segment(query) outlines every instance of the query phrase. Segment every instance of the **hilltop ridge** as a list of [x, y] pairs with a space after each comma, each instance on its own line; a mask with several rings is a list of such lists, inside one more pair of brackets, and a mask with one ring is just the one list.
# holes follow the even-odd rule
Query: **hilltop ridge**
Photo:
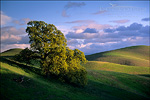
[[127, 47], [115, 50], [103, 52], [90, 55], [86, 55], [86, 59], [90, 61], [101, 61], [115, 63], [124, 65], [139, 66], [143, 66], [148, 67], [149, 65], [149, 54], [150, 56], [149, 50], [150, 46], [147, 46], [141, 45], [139, 46], [135, 46]]

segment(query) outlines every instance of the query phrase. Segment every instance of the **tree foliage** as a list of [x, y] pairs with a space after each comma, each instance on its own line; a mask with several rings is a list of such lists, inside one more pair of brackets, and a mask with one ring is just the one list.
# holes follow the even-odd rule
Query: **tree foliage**
[[38, 52], [38, 53], [40, 56], [40, 62], [43, 75], [44, 74], [48, 76], [50, 75], [54, 75], [58, 76], [60, 80], [64, 81], [68, 81], [72, 83], [80, 83], [81, 85], [85, 85], [86, 83], [86, 70], [79, 64], [86, 62], [86, 60], [84, 54], [84, 53], [77, 49], [73, 50], [70, 50], [67, 46], [65, 37], [61, 31], [56, 28], [53, 24], [48, 24], [42, 21], [31, 21], [27, 24], [28, 26], [26, 30], [26, 31], [28, 34], [30, 39], [31, 47], [32, 50]]
[[73, 83], [78, 83], [82, 85], [86, 85], [87, 84], [87, 80], [86, 76], [87, 72], [86, 72], [85, 68], [80, 65], [82, 63], [86, 63], [87, 61], [85, 57], [84, 53], [77, 49], [73, 50], [72, 50], [68, 48], [67, 47], [66, 53], [67, 57], [66, 61], [68, 65], [68, 67], [67, 80], [68, 80]]
[[34, 59], [34, 55], [33, 51], [27, 48], [26, 48], [19, 53], [20, 54], [15, 55], [14, 59], [20, 62], [23, 62], [27, 64], [31, 64], [31, 60]]

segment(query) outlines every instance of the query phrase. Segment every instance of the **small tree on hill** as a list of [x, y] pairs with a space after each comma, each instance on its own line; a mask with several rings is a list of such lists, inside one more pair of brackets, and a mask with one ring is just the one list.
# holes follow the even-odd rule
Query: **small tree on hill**
[[87, 80], [86, 76], [87, 72], [86, 72], [85, 68], [80, 65], [82, 63], [86, 63], [87, 61], [85, 57], [84, 53], [77, 49], [73, 50], [72, 50], [68, 48], [67, 49], [67, 53], [66, 51], [67, 59], [66, 59], [68, 66], [68, 70], [69, 70], [67, 74], [67, 80], [68, 80], [72, 83], [78, 83], [82, 85], [86, 85], [87, 84]]
[[[75, 50], [73, 54], [73, 56], [66, 50], [66, 46], [67, 46], [65, 37], [61, 31], [56, 28], [53, 24], [48, 24], [42, 21], [31, 21], [27, 24], [28, 26], [26, 30], [26, 31], [28, 34], [30, 39], [31, 47], [32, 50], [38, 52], [38, 53], [40, 56], [40, 61], [41, 65], [42, 73], [48, 76], [50, 75], [54, 75], [58, 76], [60, 80], [64, 81], [68, 79], [70, 79], [69, 73], [80, 73], [80, 71], [78, 69], [80, 69], [80, 68], [85, 71], [85, 73], [83, 74], [87, 75], [85, 69], [79, 66], [80, 62], [81, 61], [86, 60], [84, 54], [78, 50]], [[79, 68], [74, 70], [78, 70], [75, 72], [70, 72], [73, 71], [69, 69], [73, 68], [78, 67]], [[74, 62], [73, 61], [74, 59], [75, 63], [77, 64], [72, 65], [70, 64]], [[73, 60], [69, 60], [68, 61], [70, 55], [70, 59], [73, 59]], [[78, 79], [81, 77], [74, 77]], [[86, 80], [86, 78], [82, 80]], [[71, 75], [74, 76], [75, 74]], [[72, 82], [76, 83], [75, 81]], [[82, 55], [83, 57], [80, 56]]]

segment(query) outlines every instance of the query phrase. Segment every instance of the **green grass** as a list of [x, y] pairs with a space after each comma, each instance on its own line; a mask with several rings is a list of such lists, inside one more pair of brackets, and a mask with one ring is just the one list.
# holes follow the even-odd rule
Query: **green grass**
[[12, 49], [2, 52], [0, 55], [6, 57], [11, 57], [15, 55], [20, 53], [23, 49], [17, 48], [13, 49]]
[[133, 66], [122, 65], [113, 63], [106, 62], [96, 61], [88, 61], [87, 63], [82, 66], [86, 67], [88, 69], [97, 70], [110, 71], [123, 73], [134, 74], [150, 74], [150, 68], [148, 67]]
[[[88, 76], [88, 84], [84, 87], [79, 87], [65, 83], [61, 83], [56, 79], [49, 77], [51, 78], [46, 78], [37, 74], [33, 71], [28, 68], [24, 68], [29, 66], [18, 64], [18, 66], [14, 63], [9, 62], [5, 59], [1, 59], [0, 70], [0, 91], [1, 89], [0, 98], [2, 100], [149, 100], [150, 98], [150, 76], [149, 67], [133, 66], [122, 65], [113, 63], [97, 61], [89, 61], [85, 64], [83, 65], [86, 69], [88, 73], [87, 78]], [[16, 49], [11, 49], [13, 50], [8, 50], [8, 51], [1, 54], [2, 55], [1, 57], [9, 58], [20, 52], [22, 50]], [[14, 81], [13, 78], [17, 78], [21, 76], [25, 76], [24, 81], [20, 83]], [[146, 57], [140, 54], [137, 55], [140, 59], [147, 59]], [[33, 61], [37, 66], [32, 66], [33, 67], [37, 68], [38, 64], [36, 64], [38, 63]], [[128, 48], [127, 47], [127, 51], [132, 48], [132, 47]], [[115, 55], [107, 53], [109, 54], [108, 55], [114, 56]], [[135, 54], [132, 54], [132, 57], [135, 57]], [[141, 50], [137, 50], [139, 53], [141, 52]]]
[[[43, 100], [47, 99], [56, 100], [85, 100], [97, 100], [101, 99], [103, 100], [107, 100], [111, 99], [112, 100], [116, 100], [123, 99], [128, 100], [132, 99], [137, 100], [141, 100], [150, 98], [149, 95], [149, 85], [150, 79], [142, 76], [133, 75], [114, 72], [101, 71], [93, 70], [88, 70], [88, 85], [84, 87], [77, 87], [63, 83], [60, 83], [59, 81], [52, 79], [47, 79], [43, 77], [31, 72], [32, 71], [25, 71], [21, 68], [15, 65], [11, 65], [4, 63], [1, 62], [1, 82], [0, 80], [1, 88], [1, 98], [7, 100], [11, 99], [12, 100], [20, 100], [18, 99], [27, 100]], [[13, 78], [16, 78], [23, 75], [24, 76], [25, 76], [24, 82], [22, 83], [18, 83], [14, 81], [13, 82]], [[28, 81], [26, 80], [31, 79]]]
[[86, 58], [90, 61], [102, 61], [115, 63], [124, 65], [137, 66], [143, 66], [148, 67], [149, 65], [149, 50], [150, 46], [131, 46], [133, 47], [128, 47], [116, 50], [110, 51], [99, 53], [94, 54], [90, 55], [87, 55]]

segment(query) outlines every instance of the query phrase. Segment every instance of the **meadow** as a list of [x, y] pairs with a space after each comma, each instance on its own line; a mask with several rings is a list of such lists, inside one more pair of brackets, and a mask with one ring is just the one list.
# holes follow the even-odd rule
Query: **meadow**
[[[88, 73], [87, 78], [88, 76], [88, 83], [85, 87], [81, 87], [73, 85], [67, 83], [63, 83], [52, 77], [46, 78], [42, 76], [38, 73], [32, 69], [39, 69], [39, 65], [36, 62], [38, 61], [33, 61], [34, 65], [30, 66], [26, 66], [26, 65], [22, 63], [18, 64], [13, 63], [13, 61], [8, 60], [21, 51], [21, 49], [12, 49], [2, 53], [1, 56], [0, 66], [1, 70], [1, 76], [0, 87], [1, 91], [0, 96], [1, 100], [150, 100], [150, 74], [148, 65], [144, 64], [143, 66], [141, 63], [137, 64], [137, 63], [133, 65], [134, 61], [143, 62], [144, 61], [149, 62], [148, 53], [149, 47], [145, 46], [138, 46], [136, 47], [130, 47], [112, 51], [90, 55], [85, 57], [90, 61], [83, 65], [86, 69]], [[130, 62], [130, 64], [119, 64], [117, 56]], [[13, 78], [19, 78], [20, 76], [24, 76], [24, 82], [20, 83], [13, 81]], [[115, 62], [110, 62], [111, 57], [116, 57]], [[127, 56], [121, 56], [125, 54]], [[106, 58], [100, 58], [104, 56]], [[106, 60], [107, 57], [110, 60]], [[136, 57], [136, 60], [132, 59]], [[32, 68], [25, 68], [30, 67]]]

